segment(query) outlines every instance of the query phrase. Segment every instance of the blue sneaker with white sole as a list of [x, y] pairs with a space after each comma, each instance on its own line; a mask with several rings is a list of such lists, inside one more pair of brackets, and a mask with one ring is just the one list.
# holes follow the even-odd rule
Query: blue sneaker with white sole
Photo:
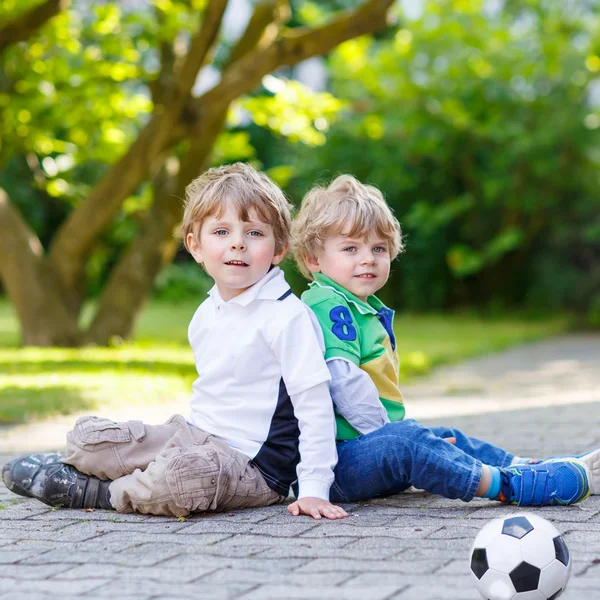
[[553, 456], [546, 459], [530, 459], [518, 465], [527, 464], [542, 464], [549, 461], [576, 459], [583, 463], [588, 469], [591, 475], [589, 479], [590, 495], [600, 495], [600, 448], [583, 454], [563, 456]]
[[501, 476], [501, 489], [498, 500], [512, 504], [522, 506], [569, 505], [580, 501], [590, 496], [590, 482], [592, 478], [591, 472], [584, 462], [577, 459], [566, 458], [564, 459], [549, 459], [541, 463], [518, 465], [513, 465], [500, 470]]

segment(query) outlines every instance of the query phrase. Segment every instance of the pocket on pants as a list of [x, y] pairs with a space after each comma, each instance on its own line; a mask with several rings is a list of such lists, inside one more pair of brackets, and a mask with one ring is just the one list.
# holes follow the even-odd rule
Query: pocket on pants
[[79, 447], [84, 448], [89, 451], [95, 451], [103, 449], [112, 444], [128, 443], [133, 439], [139, 442], [142, 440], [145, 434], [145, 429], [142, 421], [115, 422], [109, 419], [90, 416], [77, 419], [73, 433], [74, 441]]
[[172, 459], [166, 467], [166, 480], [172, 499], [178, 507], [186, 509], [191, 512], [197, 512], [216, 509], [216, 497], [221, 475], [221, 468], [218, 453], [205, 445], [193, 446], [184, 453]]

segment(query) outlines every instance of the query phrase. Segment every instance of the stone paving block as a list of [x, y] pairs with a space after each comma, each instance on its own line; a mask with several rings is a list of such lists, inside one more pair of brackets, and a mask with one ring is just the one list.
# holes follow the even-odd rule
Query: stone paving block
[[466, 539], [473, 541], [480, 530], [480, 527], [476, 526], [474, 527], [469, 524], [466, 523], [449, 526], [448, 524], [437, 529], [427, 536], [427, 539], [438, 539], [449, 540]]
[[354, 588], [342, 589], [338, 587], [322, 586], [313, 588], [309, 586], [296, 587], [269, 585], [263, 585], [242, 596], [240, 600], [279, 600], [282, 598], [293, 600], [316, 599], [349, 600], [365, 600], [366, 597], [370, 600], [385, 600], [400, 589], [395, 586], [379, 586], [376, 588]]
[[[338, 585], [353, 576], [347, 572], [335, 573], [330, 572], [325, 574], [311, 573], [309, 580], [305, 574], [296, 572], [280, 571], [282, 572], [271, 572], [268, 576], [268, 581], [270, 585], [283, 586], [292, 586], [303, 587], [308, 584], [313, 588], [319, 588], [322, 586], [333, 586]], [[257, 572], [253, 569], [249, 569], [234, 568], [230, 569], [219, 569], [202, 577], [201, 581], [208, 583], [225, 583], [234, 582], [245, 583], [257, 580]]]
[[0, 578], [11, 578], [24, 580], [37, 579], [45, 579], [65, 571], [69, 569], [69, 565], [59, 564], [29, 565], [25, 564], [0, 564]]
[[0, 504], [6, 508], [0, 509], [0, 522], [22, 519], [43, 515], [47, 515], [51, 512], [51, 508], [39, 502], [29, 501], [10, 503], [0, 501]]
[[586, 505], [587, 500], [582, 503], [570, 506], [554, 507], [524, 507], [497, 505], [495, 508], [483, 508], [474, 512], [469, 518], [476, 520], [482, 520], [481, 527], [486, 523], [484, 521], [516, 514], [528, 513], [532, 513], [551, 521], [555, 521], [567, 523], [576, 522], [586, 522], [593, 518], [600, 510], [590, 510]]
[[84, 541], [77, 545], [76, 548], [88, 551], [102, 550], [104, 549], [116, 552], [144, 543], [172, 544], [181, 548], [197, 548], [213, 544], [218, 541], [228, 538], [232, 534], [216, 534], [186, 535], [177, 533], [153, 534], [146, 534], [142, 532], [120, 531], [112, 531]]
[[[320, 541], [311, 547], [293, 545], [289, 547], [279, 547], [267, 548], [263, 550], [258, 554], [258, 558], [284, 557], [289, 558], [317, 558], [326, 559], [331, 558], [362, 559], [365, 555], [365, 551], [353, 549], [351, 545], [343, 548], [322, 548]], [[375, 547], [368, 551], [368, 559], [385, 559], [395, 555], [399, 550], [395, 548]]]
[[342, 520], [328, 525], [324, 524], [304, 533], [299, 537], [306, 538], [318, 538], [329, 535], [339, 537], [355, 536], [358, 537], [388, 537], [404, 539], [403, 540], [424, 538], [440, 528], [437, 526], [400, 527], [402, 526], [366, 527], [363, 528], [346, 525]]
[[12, 531], [31, 532], [41, 531], [44, 532], [53, 532], [61, 530], [78, 522], [74, 520], [67, 521], [63, 520], [59, 521], [30, 521], [26, 519], [20, 519], [16, 520], [12, 520], [2, 521], [0, 525], [0, 529], [4, 534]]
[[173, 569], [186, 568], [188, 565], [193, 567], [201, 563], [203, 567], [214, 567], [215, 569], [228, 568], [236, 570], [242, 569], [253, 570], [261, 573], [260, 577], [266, 578], [271, 573], [289, 572], [294, 571], [306, 563], [307, 559], [295, 559], [279, 558], [271, 559], [256, 557], [245, 558], [231, 557], [219, 557], [203, 555], [196, 552], [169, 559], [160, 564], [161, 569]]
[[65, 543], [59, 543], [41, 540], [17, 540], [7, 544], [0, 546], [0, 550], [6, 551], [10, 551], [14, 549], [18, 551], [22, 551], [26, 550], [31, 551], [36, 551], [39, 553], [56, 548], [57, 546], [66, 545]]
[[[388, 573], [402, 575], [408, 573], [409, 563], [412, 561], [390, 560], [369, 560], [366, 558], [360, 559], [326, 558], [323, 559], [319, 559], [313, 560], [298, 568], [296, 572], [310, 574], [314, 573], [343, 572], [347, 572], [362, 575], [363, 573], [376, 574], [375, 580], [379, 575]], [[434, 566], [441, 564], [437, 562], [433, 562]]]
[[402, 600], [447, 600], [451, 598], [454, 600], [481, 600], [481, 597], [477, 590], [468, 581], [454, 582], [450, 581], [447, 583], [437, 581], [410, 586], [393, 597]]
[[[42, 593], [65, 597], [79, 597], [102, 585], [106, 587], [109, 581], [96, 579], [92, 581], [84, 581], [30, 580], [26, 581], [4, 577], [0, 577], [0, 589], [16, 600], [21, 598], [21, 594], [34, 593]], [[114, 596], [114, 587], [112, 593]]]
[[[18, 595], [18, 600], [59, 600], [65, 596], [62, 594], [52, 594], [48, 592], [37, 592], [29, 593], [20, 591]], [[15, 600], [15, 597], [13, 593], [5, 594], [5, 595], [0, 592], [0, 600]], [[128, 598], [122, 597], [118, 600], [149, 600], [149, 598], [141, 596], [142, 597], [130, 597]]]
[[[313, 547], [315, 540], [311, 538], [268, 537], [251, 533], [246, 533], [230, 537], [211, 546], [210, 551], [219, 550], [227, 550], [228, 548], [244, 546], [247, 548], [272, 548]], [[322, 549], [338, 549], [356, 541], [355, 536], [339, 537], [329, 537], [319, 540], [318, 547]]]
[[2, 547], [4, 548], [0, 548], [0, 565], [12, 564], [18, 562], [22, 561], [35, 556], [41, 553], [45, 552], [45, 550], [19, 550], [15, 548], [11, 550], [12, 549], [4, 549], [7, 547]]
[[163, 569], [159, 566], [145, 567], [125, 566], [110, 564], [90, 564], [73, 566], [53, 577], [53, 579], [67, 579], [72, 580], [102, 578], [109, 578], [114, 581], [131, 580], [146, 580], [162, 583], [185, 584], [192, 582], [215, 570], [215, 567], [205, 567], [199, 560], [197, 565], [181, 565], [176, 569]]
[[253, 509], [244, 509], [225, 512], [209, 512], [191, 515], [185, 519], [191, 523], [197, 522], [212, 521], [239, 522], [246, 523], [258, 523], [273, 518], [284, 516], [290, 519], [294, 519], [287, 511], [286, 506], [279, 504]]
[[[119, 600], [125, 594], [136, 598], [139, 594], [162, 599], [167, 596], [181, 600], [196, 600], [205, 598], [212, 600], [238, 598], [244, 593], [256, 586], [256, 584], [228, 584], [227, 586], [200, 582], [189, 583], [185, 584], [161, 583], [154, 581], [138, 580], [134, 581], [120, 581], [117, 594]], [[115, 598], [115, 589], [114, 585], [103, 585], [95, 589], [93, 595], [100, 598]]]
[[271, 525], [266, 525], [262, 523], [235, 523], [228, 521], [197, 521], [189, 525], [184, 532], [187, 535], [193, 535], [203, 533], [222, 533], [237, 534], [244, 533], [280, 537], [295, 537], [301, 534], [314, 530], [318, 526], [315, 520], [308, 518], [306, 520], [298, 521], [291, 519], [286, 523]]
[[90, 539], [102, 535], [98, 531], [98, 526], [87, 523], [79, 523], [65, 524], [64, 522], [51, 527], [55, 524], [48, 524], [49, 528], [43, 528], [38, 525], [31, 529], [24, 528], [18, 529], [0, 530], [0, 541], [5, 540], [32, 540], [36, 541], [67, 542], [78, 542]]
[[[29, 520], [40, 520], [59, 521], [63, 520], [90, 521], [105, 521], [115, 523], [138, 523], [151, 521], [153, 523], [157, 523], [151, 515], [131, 514], [123, 514], [113, 511], [97, 509], [61, 509], [31, 516]], [[177, 520], [171, 517], [167, 518], [165, 517], [163, 522], [177, 522]]]
[[130, 555], [128, 549], [118, 552], [106, 550], [98, 550], [87, 552], [71, 546], [59, 548], [23, 558], [20, 564], [66, 564], [73, 568], [79, 565], [99, 565], [106, 564], [126, 567], [153, 566], [175, 556], [179, 556], [181, 551], [176, 548], [167, 551], [163, 549], [149, 550], [145, 548], [144, 553], [134, 552]]

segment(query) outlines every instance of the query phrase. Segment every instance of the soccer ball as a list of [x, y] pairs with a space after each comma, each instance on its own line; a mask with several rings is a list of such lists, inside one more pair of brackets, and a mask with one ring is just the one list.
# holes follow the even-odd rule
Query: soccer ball
[[567, 545], [557, 529], [548, 521], [534, 514], [520, 513], [503, 518], [494, 519], [484, 526], [475, 538], [470, 557], [470, 570], [475, 587], [486, 600], [554, 600], [563, 593], [570, 575], [572, 566]]

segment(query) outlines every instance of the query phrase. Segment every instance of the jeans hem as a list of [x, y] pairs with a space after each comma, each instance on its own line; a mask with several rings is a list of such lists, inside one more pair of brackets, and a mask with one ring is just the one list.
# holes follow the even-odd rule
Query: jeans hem
[[470, 480], [467, 493], [460, 499], [464, 501], [469, 502], [474, 498], [480, 482], [482, 474], [482, 465], [481, 461], [477, 460], [471, 475], [471, 480]]

